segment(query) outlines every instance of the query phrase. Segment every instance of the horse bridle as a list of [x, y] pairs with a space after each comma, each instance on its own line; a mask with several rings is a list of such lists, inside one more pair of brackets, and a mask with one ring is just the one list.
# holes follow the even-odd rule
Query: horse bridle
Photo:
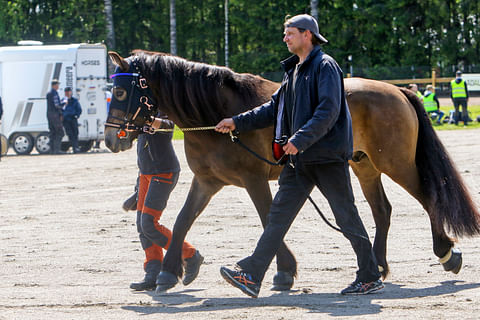
[[[118, 139], [127, 139], [129, 132], [140, 132], [154, 134], [154, 129], [150, 126], [154, 119], [154, 114], [157, 110], [155, 100], [144, 76], [143, 77], [135, 60], [133, 60], [132, 65], [136, 72], [128, 73], [116, 73], [111, 75], [110, 78], [113, 79], [119, 76], [127, 76], [132, 78], [131, 82], [131, 87], [127, 94], [129, 94], [127, 107], [125, 112], [125, 116], [121, 118], [111, 115], [109, 115], [105, 124], [106, 127], [111, 127], [118, 128], [117, 135]], [[147, 114], [146, 125], [142, 126], [135, 125], [135, 121], [140, 113], [146, 109]], [[138, 104], [139, 104], [131, 119], [127, 119], [132, 109], [133, 111], [133, 99], [135, 95], [139, 96]], [[121, 123], [108, 122], [109, 119], [115, 119], [121, 121]]]

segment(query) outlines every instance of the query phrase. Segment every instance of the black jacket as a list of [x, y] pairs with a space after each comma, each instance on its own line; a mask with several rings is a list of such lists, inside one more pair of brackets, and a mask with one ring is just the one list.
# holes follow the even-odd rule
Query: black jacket
[[47, 93], [46, 97], [47, 101], [47, 117], [51, 116], [55, 116], [62, 115], [62, 111], [64, 104], [61, 103], [60, 100], [59, 96], [56, 90], [52, 89]]
[[0, 96], [0, 120], [2, 118], [3, 112], [3, 106], [2, 101]]
[[[173, 132], [157, 132], [159, 133], [151, 134], [146, 133], [138, 135], [137, 148], [137, 163], [141, 174], [148, 175], [176, 172], [180, 172], [180, 165], [172, 144]], [[174, 124], [169, 119], [163, 119], [162, 128], [172, 128], [173, 130]]]
[[351, 119], [344, 92], [343, 73], [333, 58], [323, 53], [319, 46], [315, 46], [310, 54], [299, 68], [291, 105], [283, 108], [291, 107], [291, 123], [286, 123], [285, 111], [280, 118], [281, 124], [277, 122], [277, 115], [283, 104], [288, 103], [292, 88], [288, 85], [290, 79], [299, 60], [298, 56], [293, 56], [281, 62], [285, 72], [281, 87], [274, 93], [270, 101], [256, 108], [233, 117], [236, 127], [239, 132], [268, 127], [273, 124], [275, 131], [280, 126], [279, 130], [282, 135], [286, 134], [290, 137], [289, 141], [300, 151], [297, 159], [307, 163], [321, 163], [345, 161], [352, 157], [353, 141]]
[[72, 97], [68, 100], [68, 101], [63, 112], [64, 119], [69, 120], [76, 118], [77, 120], [80, 115], [81, 115], [82, 111], [80, 104], [76, 98]]

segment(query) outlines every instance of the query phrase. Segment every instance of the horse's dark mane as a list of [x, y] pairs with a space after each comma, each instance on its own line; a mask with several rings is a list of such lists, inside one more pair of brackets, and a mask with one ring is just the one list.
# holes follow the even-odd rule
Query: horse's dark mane
[[168, 114], [172, 114], [179, 119], [183, 126], [200, 126], [213, 125], [225, 117], [230, 116], [262, 103], [265, 98], [260, 97], [261, 83], [265, 79], [249, 74], [238, 74], [227, 68], [193, 62], [168, 54], [136, 50], [133, 54], [142, 72], [150, 84], [159, 101], [157, 101], [160, 108]]

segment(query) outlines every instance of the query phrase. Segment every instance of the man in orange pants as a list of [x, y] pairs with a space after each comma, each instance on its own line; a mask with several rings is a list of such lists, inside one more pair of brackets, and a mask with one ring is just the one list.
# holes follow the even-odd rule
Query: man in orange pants
[[[172, 236], [172, 232], [158, 222], [166, 206], [170, 194], [176, 185], [179, 176], [180, 166], [171, 142], [174, 133], [157, 133], [155, 134], [140, 134], [137, 143], [137, 160], [140, 173], [138, 181], [137, 225], [140, 241], [146, 257], [144, 264], [145, 276], [142, 281], [130, 284], [130, 288], [136, 290], [155, 290], [157, 276], [161, 270], [163, 258], [163, 249], [168, 249]], [[185, 267], [185, 276], [183, 280], [184, 285], [190, 284], [196, 277], [204, 258], [200, 254], [190, 243], [184, 242], [182, 251]], [[173, 128], [173, 124], [169, 119], [155, 118], [161, 128], [169, 127]]]

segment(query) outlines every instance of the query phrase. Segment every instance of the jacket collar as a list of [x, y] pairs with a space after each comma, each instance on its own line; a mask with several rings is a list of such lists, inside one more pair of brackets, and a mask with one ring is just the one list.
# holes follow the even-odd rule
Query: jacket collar
[[[285, 72], [287, 72], [294, 68], [297, 63], [299, 62], [299, 57], [296, 55], [294, 55], [282, 61], [281, 62], [282, 68], [283, 68]], [[307, 65], [309, 61], [319, 54], [321, 54], [321, 48], [319, 45], [315, 45], [313, 49], [309, 54], [303, 63], [303, 65]]]

